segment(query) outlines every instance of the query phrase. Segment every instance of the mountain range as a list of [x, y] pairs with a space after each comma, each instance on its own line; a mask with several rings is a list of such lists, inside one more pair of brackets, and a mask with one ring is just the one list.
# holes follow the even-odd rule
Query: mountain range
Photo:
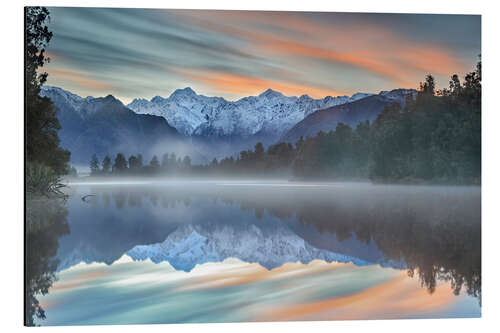
[[127, 155], [141, 153], [148, 159], [154, 154], [160, 155], [166, 152], [174, 152], [178, 155], [190, 155], [194, 163], [203, 163], [209, 161], [214, 157], [220, 158], [237, 153], [241, 150], [252, 148], [259, 140], [266, 146], [282, 140], [294, 143], [301, 136], [313, 136], [320, 130], [327, 131], [335, 129], [337, 123], [341, 121], [354, 127], [359, 121], [373, 121], [386, 105], [396, 102], [404, 104], [407, 94], [416, 95], [416, 90], [397, 89], [389, 92], [383, 91], [378, 94], [358, 93], [351, 96], [326, 97], [322, 99], [314, 99], [306, 95], [289, 97], [270, 89], [257, 96], [245, 97], [236, 101], [228, 101], [221, 97], [209, 97], [198, 94], [188, 87], [174, 91], [168, 98], [157, 96], [150, 100], [142, 99], [135, 99], [127, 105], [110, 95], [96, 98], [90, 96], [83, 98], [58, 87], [42, 86], [41, 95], [50, 98], [58, 110], [58, 117], [62, 127], [59, 133], [62, 146], [72, 152], [71, 162], [75, 164], [87, 164], [92, 154], [96, 153], [101, 160], [106, 154], [114, 155], [119, 151]]
[[62, 127], [58, 134], [63, 148], [67, 149], [72, 153], [71, 158], [72, 163], [77, 163], [87, 164], [92, 154], [97, 153], [101, 159], [107, 154], [112, 155], [121, 152], [127, 155], [147, 151], [159, 142], [167, 142], [172, 145], [183, 143], [183, 138], [163, 117], [136, 114], [111, 95], [105, 97], [95, 98], [91, 97], [83, 98], [62, 89], [54, 87], [42, 87], [41, 95], [50, 98], [59, 111], [58, 118]]
[[[246, 262], [254, 262], [270, 270], [290, 262], [301, 262], [306, 264], [314, 260], [334, 261], [346, 263], [351, 262], [359, 266], [376, 264], [398, 268], [403, 266], [386, 259], [374, 244], [364, 244], [353, 237], [342, 241], [338, 240], [334, 234], [320, 234], [327, 239], [327, 244], [315, 245], [313, 241], [318, 240], [319, 233], [312, 227], [298, 227], [292, 224], [281, 223], [270, 217], [265, 224], [255, 222], [251, 212], [247, 217], [236, 221], [220, 219], [207, 222], [201, 214], [191, 223], [170, 223], [169, 219], [154, 217], [149, 221], [147, 212], [143, 224], [128, 223], [138, 217], [126, 217], [123, 224], [119, 219], [110, 219], [110, 226], [83, 219], [71, 220], [71, 234], [61, 239], [57, 255], [59, 271], [69, 268], [81, 262], [90, 263], [96, 262], [111, 265], [125, 254], [137, 261], [149, 259], [155, 263], [167, 262], [177, 270], [190, 271], [197, 265], [209, 262], [221, 262], [228, 258], [237, 258]], [[85, 214], [93, 215], [94, 211]], [[88, 228], [89, 222], [93, 228]]]
[[236, 101], [228, 101], [220, 97], [208, 97], [196, 94], [190, 87], [174, 91], [168, 98], [157, 96], [148, 101], [144, 99], [136, 99], [126, 106], [139, 114], [149, 114], [162, 116], [183, 135], [209, 137], [229, 137], [233, 136], [248, 137], [258, 134], [268, 136], [277, 139], [295, 124], [317, 110], [352, 102], [370, 95], [371, 94], [358, 93], [350, 97], [346, 96], [333, 97], [328, 96], [323, 99], [313, 99], [307, 95], [288, 97], [279, 92], [269, 89], [257, 96], [249, 96]]
[[317, 111], [309, 115], [294, 125], [281, 139], [282, 141], [294, 143], [301, 137], [314, 137], [319, 131], [327, 132], [335, 129], [338, 123], [341, 122], [354, 128], [360, 123], [367, 120], [373, 122], [379, 113], [386, 107], [396, 102], [403, 106], [406, 104], [406, 98], [410, 95], [413, 99], [416, 95], [416, 90], [401, 89], [397, 89], [392, 91], [382, 91], [377, 95], [373, 95], [348, 103], [341, 104]]
[[228, 258], [237, 258], [246, 262], [255, 262], [270, 270], [289, 262], [300, 262], [306, 264], [314, 260], [323, 260], [329, 262], [333, 261], [346, 263], [351, 262], [357, 265], [366, 265], [373, 264], [357, 258], [312, 247], [306, 242], [286, 227], [280, 226], [270, 232], [252, 224], [236, 230], [227, 226], [212, 229], [200, 226], [186, 225], [180, 227], [168, 236], [164, 242], [150, 245], [137, 245], [126, 253], [134, 260], [143, 260], [150, 259], [153, 263], [168, 262], [177, 270], [191, 271], [196, 265], [211, 262], [221, 262]]

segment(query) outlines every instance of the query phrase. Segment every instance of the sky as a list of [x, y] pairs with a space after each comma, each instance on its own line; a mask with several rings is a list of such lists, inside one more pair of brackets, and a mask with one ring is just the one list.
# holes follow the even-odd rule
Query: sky
[[383, 268], [377, 265], [363, 266], [315, 260], [307, 264], [289, 263], [269, 271], [257, 263], [247, 263], [235, 258], [229, 258], [221, 262], [199, 264], [191, 272], [177, 271], [167, 262], [156, 264], [149, 260], [135, 261], [125, 254], [111, 265], [100, 263], [81, 263], [58, 273], [58, 279], [47, 294], [39, 297], [40, 304], [45, 309], [47, 318], [37, 323], [43, 325], [147, 324], [154, 323], [271, 321], [388, 319], [419, 318], [479, 317], [481, 310], [477, 300], [463, 292], [460, 296], [455, 296], [447, 282], [438, 281], [435, 291], [431, 294], [421, 286], [418, 278], [410, 278], [405, 270]]
[[57, 86], [84, 97], [113, 95], [127, 104], [135, 98], [167, 97], [176, 89], [190, 87], [200, 94], [235, 100], [246, 96], [257, 95], [270, 88], [289, 96], [308, 95], [316, 99], [328, 96], [351, 95], [358, 92], [376, 93], [397, 88], [416, 88], [429, 72], [436, 77], [438, 87], [447, 87], [450, 75], [456, 73], [461, 76], [473, 70], [481, 50], [481, 17], [477, 15], [377, 14], [313, 12], [276, 12], [238, 11], [95, 8], [78, 8], [50, 7], [51, 17], [49, 28], [54, 34], [46, 51], [52, 60], [43, 69], [50, 74], [47, 84]]

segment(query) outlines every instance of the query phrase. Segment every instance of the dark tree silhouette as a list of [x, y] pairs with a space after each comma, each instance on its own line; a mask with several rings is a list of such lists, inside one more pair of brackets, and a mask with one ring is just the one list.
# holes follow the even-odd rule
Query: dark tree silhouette
[[142, 166], [139, 162], [139, 160], [137, 156], [131, 155], [128, 160], [128, 163], [130, 171], [135, 173], [139, 172], [142, 167]]
[[420, 90], [422, 94], [426, 94], [433, 95], [435, 94], [435, 80], [433, 76], [429, 74], [429, 75], [426, 76], [425, 81], [424, 83], [420, 83]]
[[114, 163], [112, 167], [112, 171], [118, 173], [123, 173], [126, 169], [127, 171], [127, 162], [123, 154], [122, 153], [118, 153], [115, 159]]
[[56, 173], [61, 174], [65, 173], [69, 170], [68, 163], [71, 153], [59, 147], [59, 140], [57, 132], [60, 128], [60, 124], [56, 116], [56, 111], [52, 102], [49, 98], [39, 96], [40, 88], [46, 81], [48, 74], [45, 72], [39, 73], [40, 68], [49, 61], [45, 54], [45, 50], [52, 37], [52, 33], [48, 29], [46, 24], [50, 19], [49, 11], [44, 7], [25, 7], [25, 101], [26, 137], [25, 147], [26, 151], [26, 158], [28, 162], [46, 165], [52, 168]]
[[107, 155], [106, 155], [102, 162], [102, 172], [105, 173], [105, 174], [110, 172], [111, 164], [111, 160], [109, 156]]
[[161, 167], [163, 170], [167, 170], [168, 168], [169, 161], [169, 157], [168, 153], [166, 153], [162, 155], [162, 158]]
[[93, 154], [91, 158], [90, 165], [91, 174], [94, 175], [98, 174], [100, 170], [99, 167], [99, 161], [96, 154]]
[[57, 280], [56, 273], [57, 267], [59, 262], [55, 257], [57, 253], [59, 237], [69, 233], [69, 227], [67, 223], [67, 212], [63, 200], [45, 199], [27, 200], [26, 209], [26, 266], [25, 277], [26, 281], [25, 318], [25, 325], [34, 327], [36, 319], [42, 320], [46, 318], [45, 311], [41, 306], [37, 298], [38, 296], [47, 294], [53, 282]]
[[143, 158], [142, 154], [138, 154], [137, 157], [137, 164], [139, 168], [142, 168], [143, 166]]
[[191, 158], [189, 156], [185, 156], [182, 163], [185, 170], [189, 170], [191, 167]]
[[159, 168], [159, 163], [158, 159], [156, 155], [154, 155], [150, 162], [150, 166], [155, 169]]

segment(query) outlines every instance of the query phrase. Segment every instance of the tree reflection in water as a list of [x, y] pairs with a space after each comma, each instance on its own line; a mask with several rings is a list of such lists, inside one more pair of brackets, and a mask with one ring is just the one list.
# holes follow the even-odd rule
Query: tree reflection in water
[[340, 187], [332, 192], [332, 188], [303, 189], [276, 187], [247, 187], [243, 190], [236, 190], [233, 186], [212, 188], [194, 187], [183, 187], [167, 190], [157, 187], [137, 186], [119, 189], [97, 187], [92, 190], [105, 201], [110, 197], [114, 198], [116, 207], [123, 208], [127, 201], [130, 206], [141, 206], [143, 199], [148, 200], [155, 206], [159, 200], [163, 209], [181, 204], [189, 207], [193, 198], [204, 198], [239, 206], [241, 210], [251, 211], [260, 220], [266, 213], [284, 220], [295, 216], [303, 225], [311, 225], [321, 233], [333, 234], [341, 241], [354, 236], [358, 241], [368, 244], [373, 241], [388, 260], [404, 263], [410, 277], [417, 276], [422, 284], [430, 293], [434, 293], [438, 279], [449, 282], [453, 293], [457, 295], [464, 289], [470, 295], [476, 297], [481, 303], [481, 196], [479, 187], [399, 186], [375, 186], [355, 184]]
[[[184, 207], [202, 220], [189, 223], [202, 223], [208, 221], [221, 224], [239, 221], [225, 222], [221, 204], [234, 206], [253, 215], [264, 224], [269, 215], [295, 225], [297, 234], [314, 247], [328, 250], [329, 245], [324, 239], [355, 240], [358, 247], [362, 244], [374, 244], [387, 260], [403, 264], [410, 277], [416, 276], [424, 287], [432, 294], [435, 290], [438, 280], [447, 281], [457, 296], [462, 290], [481, 301], [481, 195], [479, 187], [387, 186], [376, 186], [365, 184], [347, 184], [336, 187], [298, 188], [291, 186], [186, 186], [125, 186], [111, 187], [101, 186], [89, 187], [84, 191], [95, 195], [88, 203], [92, 209], [79, 211], [89, 215], [81, 215], [82, 225], [73, 225], [74, 236], [83, 238], [78, 243], [90, 242], [103, 248], [104, 258], [98, 259], [109, 264], [136, 245], [162, 242], [177, 226], [166, 221], [168, 214], [156, 214], [165, 220], [159, 223], [145, 221], [144, 209], [164, 210], [168, 212], [176, 207]], [[59, 262], [55, 258], [58, 250], [60, 237], [69, 233], [66, 204], [63, 200], [41, 199], [27, 201], [26, 209], [26, 325], [34, 325], [37, 319], [45, 319], [44, 311], [36, 297], [46, 294], [55, 280]], [[128, 211], [126, 221], [120, 214], [108, 215], [109, 220], [99, 221], [100, 212], [115, 209], [121, 212], [124, 208], [134, 209]], [[313, 234], [301, 233], [300, 227], [314, 230]], [[319, 234], [327, 237], [316, 243]], [[81, 205], [80, 198], [75, 196], [75, 202]]]
[[25, 237], [26, 241], [25, 258], [25, 325], [34, 327], [36, 319], [45, 319], [45, 313], [36, 296], [47, 294], [49, 289], [57, 278], [55, 273], [57, 269], [58, 262], [55, 258], [58, 247], [58, 241], [61, 236], [69, 233], [69, 226], [67, 222], [67, 210], [63, 199], [35, 199], [26, 201], [26, 218]]

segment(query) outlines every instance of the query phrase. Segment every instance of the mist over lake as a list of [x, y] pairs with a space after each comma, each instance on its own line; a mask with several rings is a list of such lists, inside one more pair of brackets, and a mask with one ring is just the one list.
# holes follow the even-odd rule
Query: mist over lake
[[[480, 187], [377, 185], [366, 183], [300, 183], [277, 181], [220, 180], [206, 181], [115, 181], [69, 184], [66, 207], [69, 232], [60, 238], [55, 258], [58, 262], [55, 272], [59, 279], [52, 286], [48, 294], [39, 298], [47, 314], [44, 324], [52, 325], [126, 323], [153, 323], [333, 319], [467, 317], [480, 315], [481, 282]], [[318, 306], [314, 311], [300, 310], [300, 303]], [[385, 302], [392, 305], [382, 309], [376, 305]]]

